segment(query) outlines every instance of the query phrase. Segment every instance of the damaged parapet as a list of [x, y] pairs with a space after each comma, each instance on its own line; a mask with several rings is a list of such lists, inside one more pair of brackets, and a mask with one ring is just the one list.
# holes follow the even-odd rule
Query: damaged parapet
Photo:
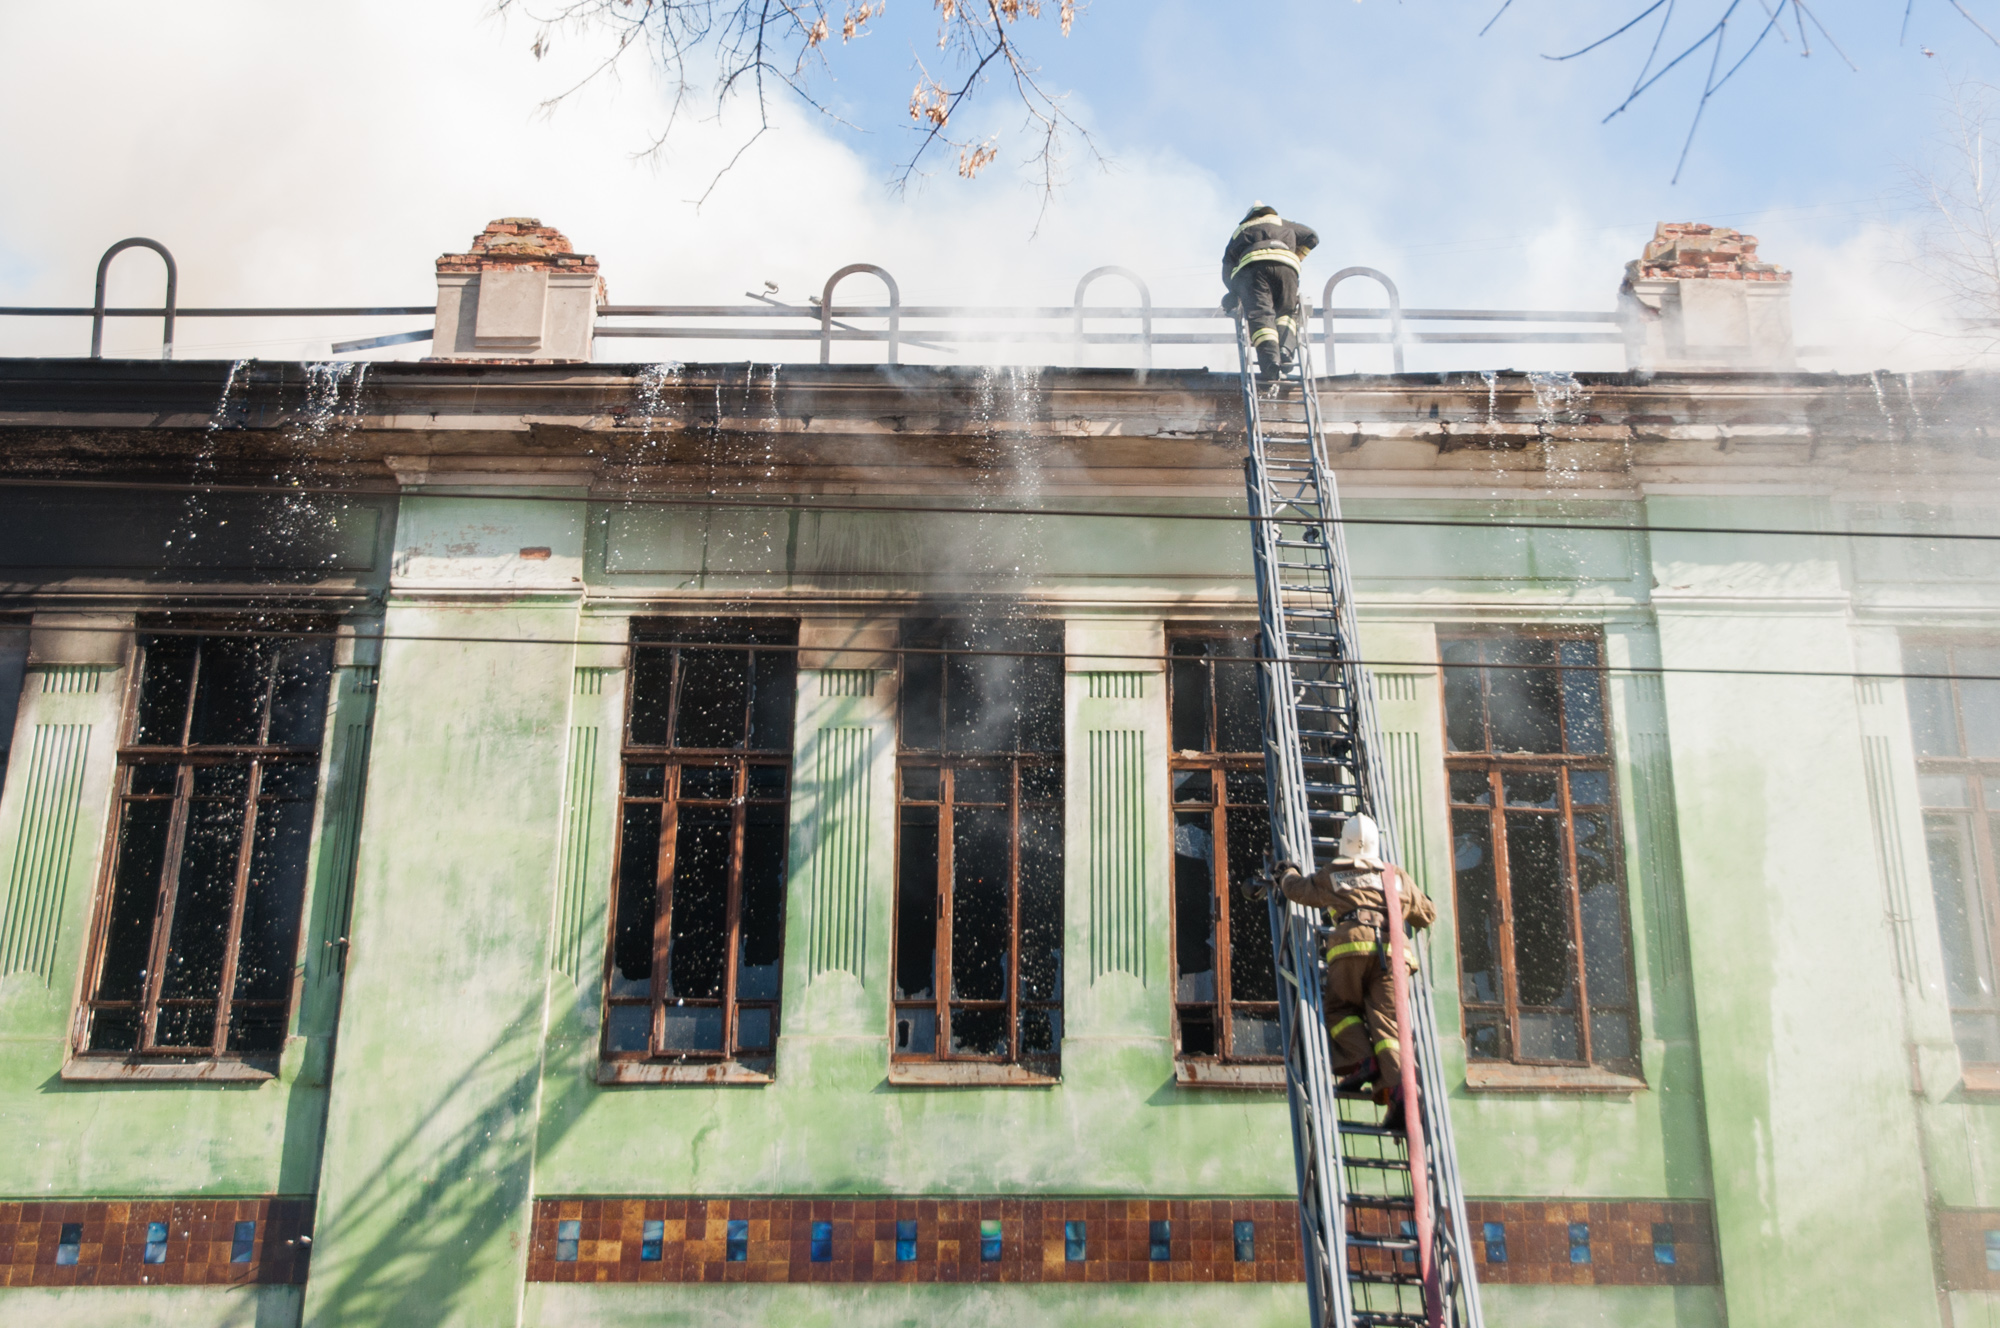
[[1790, 369], [1796, 365], [1791, 309], [1791, 273], [1757, 259], [1757, 239], [1731, 229], [1695, 223], [1660, 223], [1640, 259], [1628, 264], [1619, 295], [1631, 367], [1649, 369]]
[[452, 361], [566, 363], [591, 361], [596, 311], [607, 299], [595, 256], [575, 254], [566, 236], [532, 218], [495, 219], [474, 239], [468, 253], [440, 255], [436, 265], [438, 287], [433, 359]]

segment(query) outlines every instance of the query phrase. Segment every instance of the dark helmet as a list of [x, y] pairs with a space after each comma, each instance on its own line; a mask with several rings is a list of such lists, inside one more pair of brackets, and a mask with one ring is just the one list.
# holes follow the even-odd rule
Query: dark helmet
[[1253, 204], [1241, 220], [1244, 224], [1261, 215], [1277, 215], [1276, 209], [1260, 201]]

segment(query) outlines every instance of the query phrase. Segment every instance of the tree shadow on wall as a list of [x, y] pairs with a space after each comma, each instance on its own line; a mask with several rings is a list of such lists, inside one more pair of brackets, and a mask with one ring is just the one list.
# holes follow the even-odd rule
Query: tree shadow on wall
[[[306, 1322], [316, 1328], [514, 1321], [513, 1302], [522, 1279], [530, 1236], [529, 1205], [537, 1125], [536, 1090], [541, 1070], [542, 994], [527, 1002], [468, 1071], [441, 1088], [421, 1119], [385, 1150], [372, 1171], [346, 1194], [337, 1213], [321, 1212], [315, 1246], [329, 1255], [326, 1267], [312, 1269]], [[545, 1102], [553, 1117], [542, 1143], [553, 1144], [581, 1114], [564, 1102]], [[583, 1092], [583, 1083], [567, 1075], [550, 1089], [555, 1100]], [[507, 1307], [478, 1303], [481, 1283], [499, 1288]]]

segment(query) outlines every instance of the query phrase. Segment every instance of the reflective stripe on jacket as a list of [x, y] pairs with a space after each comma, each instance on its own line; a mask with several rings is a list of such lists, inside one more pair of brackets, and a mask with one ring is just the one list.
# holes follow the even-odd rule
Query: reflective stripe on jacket
[[[1350, 955], [1374, 955], [1387, 947], [1386, 912], [1381, 873], [1373, 870], [1355, 870], [1352, 860], [1336, 859], [1320, 868], [1311, 878], [1288, 876], [1286, 894], [1294, 903], [1328, 910], [1334, 916], [1325, 957], [1329, 962]], [[1436, 919], [1435, 906], [1406, 873], [1399, 873], [1399, 888], [1407, 936], [1427, 927]], [[1413, 970], [1418, 966], [1413, 944], [1405, 959]]]
[[1254, 262], [1279, 262], [1298, 269], [1303, 258], [1320, 243], [1316, 232], [1304, 225], [1285, 221], [1275, 213], [1264, 213], [1248, 219], [1237, 227], [1226, 248], [1222, 263], [1222, 280], [1227, 285], [1245, 267]]

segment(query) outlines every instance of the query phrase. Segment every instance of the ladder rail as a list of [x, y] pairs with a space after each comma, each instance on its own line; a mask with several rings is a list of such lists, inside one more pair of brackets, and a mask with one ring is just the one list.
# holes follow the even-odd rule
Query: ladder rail
[[[1273, 891], [1268, 904], [1272, 936], [1301, 1228], [1301, 1247], [1313, 1324], [1350, 1324], [1353, 1320], [1351, 1293], [1344, 1274], [1348, 1261], [1344, 1208], [1345, 1181], [1333, 1104], [1330, 1050], [1323, 1035], [1324, 1015], [1309, 913]], [[1289, 703], [1293, 690], [1289, 648], [1281, 616], [1261, 613], [1258, 680], [1265, 731], [1265, 758], [1274, 850], [1282, 859], [1311, 864], [1313, 857], [1302, 755], [1295, 715]], [[1275, 522], [1256, 521], [1253, 532], [1253, 559], [1261, 606], [1277, 602], [1280, 592]], [[1264, 480], [1260, 450], [1253, 445], [1246, 460], [1246, 478], [1254, 514], [1260, 514]], [[1255, 386], [1246, 370], [1243, 376], [1244, 411], [1254, 438], [1260, 435], [1261, 421]], [[1237, 320], [1239, 354], [1247, 365], [1250, 353], [1244, 324]]]
[[[1288, 903], [1274, 890], [1269, 902], [1309, 1301], [1314, 1328], [1401, 1323], [1484, 1328], [1437, 1044], [1428, 949], [1399, 936], [1418, 960], [1398, 1034], [1416, 1081], [1409, 1135], [1342, 1118], [1333, 1080], [1321, 989], [1319, 912]], [[1245, 465], [1260, 621], [1260, 683], [1274, 858], [1308, 870], [1334, 845], [1339, 822], [1354, 811], [1368, 811], [1381, 826], [1385, 858], [1404, 862], [1382, 753], [1372, 675], [1358, 663], [1358, 635], [1336, 479], [1329, 465], [1308, 347], [1271, 397], [1282, 433], [1268, 428], [1244, 320], [1236, 324], [1248, 444]], [[1358, 1234], [1348, 1226], [1351, 1212], [1389, 1213], [1398, 1208], [1410, 1214], [1403, 1237]], [[1406, 1174], [1411, 1193], [1349, 1193], [1349, 1164], [1376, 1175]], [[1395, 1138], [1409, 1159], [1347, 1155], [1346, 1140]], [[1428, 1256], [1410, 1275], [1390, 1275], [1366, 1261], [1399, 1250], [1405, 1260]], [[1423, 1285], [1422, 1308], [1412, 1315], [1400, 1292]], [[1367, 1297], [1386, 1287], [1397, 1294], [1393, 1307]], [[1295, 385], [1296, 402], [1276, 394]]]

